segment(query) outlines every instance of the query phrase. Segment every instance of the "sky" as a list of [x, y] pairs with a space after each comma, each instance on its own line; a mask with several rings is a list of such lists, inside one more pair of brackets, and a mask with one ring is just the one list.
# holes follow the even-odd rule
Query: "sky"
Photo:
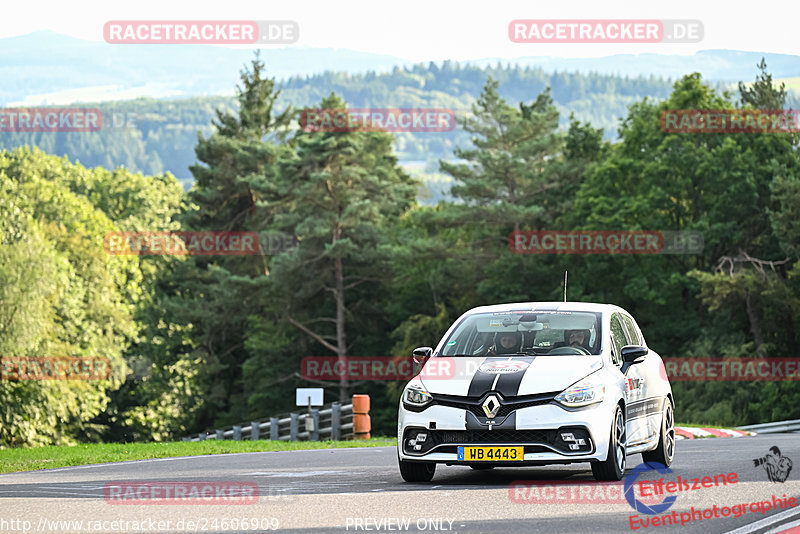
[[[223, 2], [199, 2], [195, 0], [138, 0], [134, 2], [32, 0], [4, 5], [4, 13], [0, 20], [0, 38], [47, 30], [92, 41], [103, 41], [103, 24], [109, 20], [292, 20], [299, 23], [300, 39], [294, 46], [317, 48], [341, 48], [391, 55], [414, 61], [464, 60], [486, 58], [512, 58], [525, 56], [593, 57], [632, 53], [649, 53], [691, 55], [699, 50], [728, 49], [800, 55], [796, 1], [761, 1], [743, 6], [760, 6], [765, 15], [759, 15], [730, 1], [708, 0], [672, 0], [658, 4], [640, 1], [587, 1], [495, 0], [490, 2], [469, 0], [405, 0], [401, 2], [350, 0], [295, 0], [280, 2], [265, 0], [238, 0]], [[508, 36], [508, 23], [515, 19], [689, 19], [703, 21], [704, 37], [700, 43], [576, 44], [512, 43]]]

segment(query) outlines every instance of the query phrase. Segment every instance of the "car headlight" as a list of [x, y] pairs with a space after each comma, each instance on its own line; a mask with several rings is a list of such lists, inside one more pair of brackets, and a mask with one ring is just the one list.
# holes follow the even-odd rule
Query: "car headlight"
[[590, 375], [577, 382], [556, 396], [554, 400], [568, 407], [579, 407], [601, 402], [603, 401], [605, 392], [605, 385], [601, 383], [598, 376]]
[[416, 407], [423, 407], [432, 401], [432, 396], [423, 389], [421, 385], [415, 384], [410, 384], [405, 390], [403, 396], [404, 403]]

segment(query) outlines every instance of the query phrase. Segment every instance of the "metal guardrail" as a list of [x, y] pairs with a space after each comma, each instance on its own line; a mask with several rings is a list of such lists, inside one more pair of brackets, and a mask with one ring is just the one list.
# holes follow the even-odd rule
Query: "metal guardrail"
[[212, 433], [201, 433], [194, 437], [184, 437], [181, 441], [224, 440], [228, 439], [237, 440], [249, 439], [254, 440], [264, 439], [286, 441], [318, 441], [324, 439], [339, 440], [353, 438], [353, 405], [334, 402], [323, 406], [319, 409], [312, 409], [297, 413], [293, 412], [252, 422], [248, 424], [235, 425], [217, 429]]
[[785, 421], [769, 423], [749, 425], [736, 427], [739, 430], [752, 431], [758, 434], [783, 433], [790, 432], [796, 432], [800, 431], [800, 420], [791, 420], [789, 421]]

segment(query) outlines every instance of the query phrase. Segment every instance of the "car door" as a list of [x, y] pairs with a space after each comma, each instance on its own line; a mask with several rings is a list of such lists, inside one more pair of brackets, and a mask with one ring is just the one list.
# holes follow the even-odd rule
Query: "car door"
[[[641, 363], [629, 367], [624, 375], [625, 383], [626, 421], [627, 445], [632, 446], [647, 441], [650, 435], [647, 421], [644, 411], [644, 377], [640, 369]], [[626, 330], [622, 316], [618, 311], [611, 315], [610, 329], [612, 344], [612, 359], [617, 366], [621, 368], [622, 364], [621, 351], [622, 347], [633, 344]]]
[[[653, 352], [649, 351], [644, 362], [631, 366], [627, 374], [626, 389], [630, 388], [631, 397], [635, 403], [630, 410], [634, 418], [642, 423], [642, 438], [636, 442], [652, 440], [660, 430], [663, 405], [663, 396], [659, 387], [659, 378], [658, 373], [659, 365], [658, 358]], [[631, 345], [646, 346], [640, 330], [632, 317], [624, 313], [619, 313], [629, 344]]]

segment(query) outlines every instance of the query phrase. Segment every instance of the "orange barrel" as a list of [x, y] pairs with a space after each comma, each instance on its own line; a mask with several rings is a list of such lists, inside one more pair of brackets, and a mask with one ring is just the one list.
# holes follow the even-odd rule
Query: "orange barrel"
[[352, 399], [353, 409], [353, 423], [354, 439], [370, 439], [371, 421], [369, 414], [370, 404], [370, 397], [367, 395], [353, 395]]
[[355, 414], [368, 414], [370, 409], [370, 399], [369, 395], [357, 394], [352, 396], [353, 412]]

